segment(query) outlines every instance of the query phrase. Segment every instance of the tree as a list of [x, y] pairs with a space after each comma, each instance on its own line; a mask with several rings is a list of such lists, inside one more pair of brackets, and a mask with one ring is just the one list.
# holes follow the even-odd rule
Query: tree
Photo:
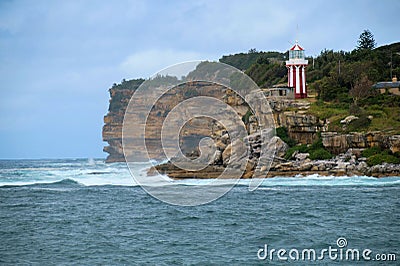
[[358, 40], [358, 44], [357, 49], [361, 50], [362, 49], [366, 49], [371, 50], [376, 47], [376, 43], [373, 34], [367, 29], [368, 30], [364, 30], [360, 35]]
[[341, 67], [341, 77], [343, 80], [344, 84], [349, 90], [354, 87], [357, 81], [359, 81], [362, 76], [367, 75], [368, 77], [368, 72], [372, 67], [372, 63], [369, 61], [360, 61], [356, 62], [348, 63], [343, 63]]
[[359, 100], [366, 98], [371, 95], [372, 95], [372, 88], [373, 82], [369, 80], [367, 76], [362, 74], [361, 78], [356, 81], [355, 84], [350, 91], [350, 95], [353, 99], [354, 104], [357, 106]]

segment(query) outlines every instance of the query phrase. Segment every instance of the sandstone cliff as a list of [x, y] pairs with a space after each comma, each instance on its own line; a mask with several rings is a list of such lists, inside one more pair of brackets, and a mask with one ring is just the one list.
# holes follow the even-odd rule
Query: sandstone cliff
[[[297, 101], [278, 97], [268, 99], [273, 111], [276, 127], [286, 127], [290, 137], [300, 144], [311, 144], [317, 139], [320, 131], [324, 147], [334, 154], [344, 153], [351, 148], [362, 149], [372, 147], [380, 147], [384, 149], [390, 149], [393, 153], [400, 151], [400, 135], [386, 135], [381, 132], [357, 133], [340, 134], [335, 132], [328, 132], [328, 121], [319, 119], [315, 116], [307, 113], [310, 103], [303, 101]], [[149, 125], [146, 138], [148, 147], [154, 157], [163, 155], [159, 141], [161, 125], [168, 112], [178, 103], [193, 96], [200, 95], [210, 95], [223, 100], [236, 109], [239, 116], [245, 116], [248, 111], [248, 106], [243, 100], [230, 90], [218, 85], [202, 82], [186, 83], [186, 84], [174, 89], [159, 101], [155, 106], [149, 117]], [[131, 96], [144, 80], [131, 80], [110, 88], [110, 100], [109, 111], [104, 118], [103, 139], [110, 144], [103, 149], [108, 153], [107, 162], [120, 162], [124, 161], [122, 146], [122, 125], [125, 111]], [[181, 145], [186, 152], [195, 152], [195, 148], [201, 138], [205, 136], [218, 135], [222, 129], [211, 121], [194, 120], [188, 124], [183, 132]], [[255, 133], [257, 129], [250, 116], [247, 126], [250, 134]]]
[[360, 133], [356, 132], [347, 134], [340, 134], [336, 132], [326, 132], [321, 134], [322, 139], [324, 147], [334, 153], [337, 154], [346, 152], [349, 148], [362, 149], [376, 147], [383, 149], [391, 150], [391, 152], [395, 153], [400, 151], [400, 135], [387, 135], [378, 131], [376, 132]]
[[110, 96], [108, 113], [104, 117], [104, 124], [102, 132], [103, 141], [108, 142], [108, 146], [103, 147], [103, 151], [109, 154], [105, 162], [121, 162], [125, 161], [123, 154], [122, 143], [122, 125], [125, 112], [129, 101], [135, 90], [141, 85], [144, 80], [142, 79], [138, 79], [136, 80], [124, 81], [118, 85], [114, 84], [109, 90]]
[[[226, 88], [220, 85], [204, 82], [189, 82], [172, 89], [157, 101], [149, 115], [145, 126], [146, 132], [146, 145], [151, 159], [165, 160], [165, 156], [160, 142], [162, 125], [169, 112], [179, 103], [194, 96], [209, 96], [228, 101], [232, 101], [231, 105], [236, 108], [238, 115], [242, 116], [247, 112], [248, 108], [244, 105], [244, 101], [228, 92]], [[104, 152], [110, 153], [105, 162], [121, 162], [125, 161], [122, 147], [122, 129], [125, 111], [131, 97], [143, 80], [136, 80], [133, 82], [127, 82], [121, 86], [113, 86], [110, 90], [110, 105], [108, 113], [104, 118], [103, 135], [103, 140], [108, 142], [108, 146], [104, 147]], [[181, 132], [181, 148], [186, 153], [195, 153], [198, 146], [199, 140], [207, 136], [211, 136], [221, 129], [220, 125], [209, 119], [204, 118], [200, 119], [193, 119], [182, 128]], [[129, 123], [135, 123], [135, 121], [129, 121]], [[138, 101], [137, 105], [142, 104]], [[177, 134], [175, 131], [171, 134]]]
[[[240, 149], [239, 154], [233, 154], [229, 136], [221, 125], [210, 119], [193, 119], [181, 130], [180, 143], [183, 153], [192, 158], [197, 158], [200, 153], [198, 148], [200, 140], [205, 137], [213, 138], [217, 147], [216, 152], [211, 152], [208, 159], [212, 162], [210, 166], [200, 171], [194, 172], [180, 169], [171, 164], [164, 164], [157, 167], [160, 172], [165, 173], [174, 178], [214, 178], [219, 176], [228, 164], [233, 162], [234, 167], [244, 169], [243, 178], [250, 177], [254, 174], [255, 168], [262, 152], [261, 148], [270, 149], [276, 146], [276, 153], [267, 176], [307, 174], [316, 173], [326, 175], [370, 175], [377, 176], [400, 175], [400, 165], [389, 165], [369, 167], [366, 163], [366, 158], [361, 157], [361, 151], [367, 148], [376, 147], [396, 153], [400, 151], [400, 135], [387, 135], [382, 132], [352, 133], [328, 132], [329, 121], [321, 119], [307, 112], [310, 105], [307, 101], [299, 101], [277, 97], [269, 97], [268, 101], [272, 109], [276, 127], [286, 127], [289, 137], [301, 144], [311, 144], [320, 137], [324, 148], [337, 156], [330, 160], [324, 160], [310, 161], [309, 154], [295, 153], [290, 161], [283, 159], [288, 148], [287, 144], [277, 137], [272, 138], [269, 143], [263, 143], [257, 124], [245, 101], [230, 90], [220, 85], [206, 82], [188, 82], [172, 89], [156, 102], [146, 122], [146, 144], [150, 157], [154, 159], [166, 159], [160, 140], [162, 124], [170, 111], [179, 103], [194, 96], [210, 96], [220, 99], [232, 107], [245, 123], [249, 135], [246, 139], [249, 149], [249, 160], [247, 165], [235, 164], [235, 160], [244, 156], [248, 152]], [[103, 138], [109, 145], [103, 148], [108, 153], [107, 162], [121, 162], [125, 160], [122, 148], [122, 127], [126, 108], [131, 97], [143, 80], [126, 81], [119, 85], [114, 85], [110, 90], [110, 104], [108, 114], [104, 117]], [[135, 105], [141, 105], [140, 99]]]

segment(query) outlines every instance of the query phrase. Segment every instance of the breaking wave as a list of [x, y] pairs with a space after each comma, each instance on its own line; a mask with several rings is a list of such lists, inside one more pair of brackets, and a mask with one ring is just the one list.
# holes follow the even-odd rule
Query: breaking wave
[[[0, 161], [0, 187], [19, 186], [26, 186], [39, 185], [42, 187], [51, 185], [60, 187], [71, 186], [101, 186], [105, 185], [120, 186], [139, 186], [131, 175], [125, 163], [117, 163], [107, 164], [101, 159], [79, 159], [75, 160], [4, 160]], [[309, 175], [311, 176], [281, 177], [277, 177], [265, 179], [260, 187], [261, 190], [273, 187], [286, 186], [379, 186], [400, 185], [400, 177], [394, 177], [378, 178], [363, 176], [341, 177], [331, 176]], [[239, 186], [249, 186], [250, 180], [242, 179], [238, 181], [229, 179], [217, 180], [191, 179], [174, 181], [163, 175], [163, 178], [169, 180], [168, 185], [185, 185], [189, 186], [200, 185], [207, 185], [218, 186], [231, 185], [235, 183]], [[135, 175], [147, 175], [147, 170], [152, 166], [152, 162], [135, 164], [134, 169]], [[158, 186], [155, 182], [153, 185]]]

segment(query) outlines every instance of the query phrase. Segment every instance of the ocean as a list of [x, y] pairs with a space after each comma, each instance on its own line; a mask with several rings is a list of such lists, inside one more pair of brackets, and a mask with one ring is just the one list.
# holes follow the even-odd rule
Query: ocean
[[[73, 264], [86, 265], [102, 264], [113, 265], [278, 265], [289, 261], [304, 265], [315, 264], [383, 264], [399, 265], [400, 229], [400, 177], [391, 177], [378, 179], [370, 177], [278, 177], [264, 180], [256, 191], [248, 191], [249, 180], [241, 180], [227, 194], [208, 204], [191, 207], [169, 205], [147, 194], [131, 177], [125, 163], [106, 164], [100, 159], [78, 159], [74, 160], [0, 160], [0, 265], [69, 265]], [[358, 260], [345, 256], [349, 249], [361, 251]], [[208, 180], [183, 180], [185, 186], [198, 185]], [[140, 169], [145, 173], [145, 165], [137, 164]], [[366, 250], [371, 250], [365, 257], [360, 255]], [[315, 258], [310, 250], [315, 250]]]

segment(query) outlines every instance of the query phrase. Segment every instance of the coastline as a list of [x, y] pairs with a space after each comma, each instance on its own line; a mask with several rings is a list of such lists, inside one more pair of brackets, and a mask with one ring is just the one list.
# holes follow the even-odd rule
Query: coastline
[[[385, 163], [369, 167], [365, 162], [354, 164], [347, 162], [339, 162], [332, 160], [319, 160], [313, 161], [309, 160], [299, 161], [293, 161], [277, 164], [272, 164], [269, 171], [266, 174], [265, 178], [284, 177], [294, 177], [315, 175], [324, 176], [366, 176], [378, 178], [393, 177], [400, 177], [400, 164], [391, 164]], [[164, 174], [173, 179], [179, 180], [182, 179], [214, 179], [219, 177], [225, 168], [221, 166], [210, 165], [200, 171], [191, 171], [183, 170], [175, 166], [172, 163], [168, 162], [148, 169], [148, 175], [154, 175], [156, 170], [161, 174]], [[253, 178], [254, 170], [244, 171], [244, 172], [241, 178], [244, 179]]]

